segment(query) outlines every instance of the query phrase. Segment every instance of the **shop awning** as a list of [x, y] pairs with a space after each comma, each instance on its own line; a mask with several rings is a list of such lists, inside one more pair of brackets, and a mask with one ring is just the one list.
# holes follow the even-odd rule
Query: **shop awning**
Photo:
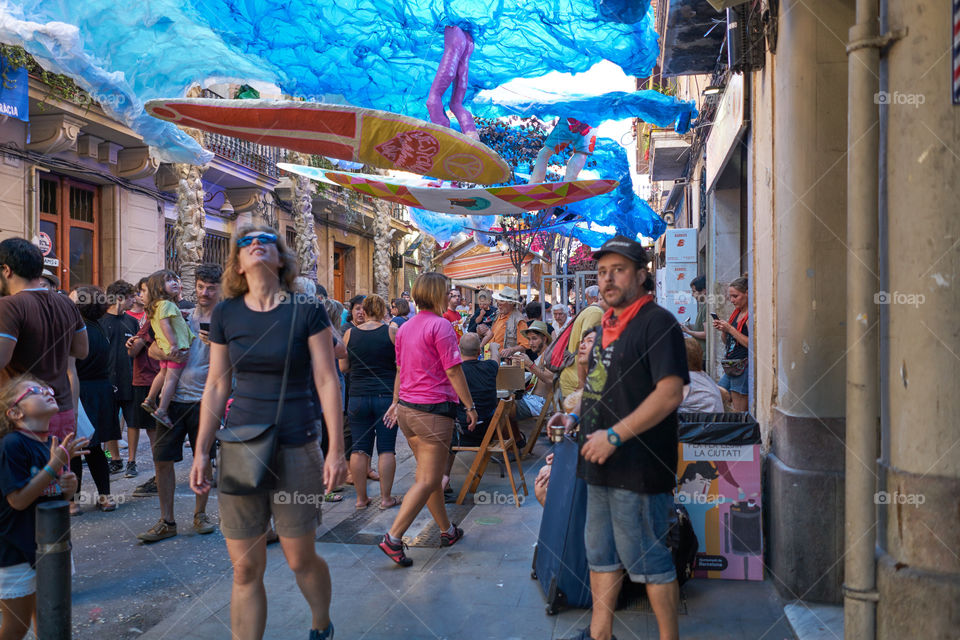
[[[473, 255], [454, 259], [443, 266], [443, 273], [452, 279], [461, 280], [484, 277], [514, 268], [508, 253], [501, 254], [498, 250], [478, 255]], [[530, 262], [534, 257], [532, 253], [525, 258], [524, 263]]]

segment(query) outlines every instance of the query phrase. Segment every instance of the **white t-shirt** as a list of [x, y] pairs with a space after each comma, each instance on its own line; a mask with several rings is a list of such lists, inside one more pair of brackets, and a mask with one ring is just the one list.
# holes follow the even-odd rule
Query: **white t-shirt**
[[719, 387], [709, 375], [702, 371], [689, 371], [690, 384], [685, 387], [685, 396], [678, 410], [679, 412], [692, 413], [720, 413], [724, 411]]

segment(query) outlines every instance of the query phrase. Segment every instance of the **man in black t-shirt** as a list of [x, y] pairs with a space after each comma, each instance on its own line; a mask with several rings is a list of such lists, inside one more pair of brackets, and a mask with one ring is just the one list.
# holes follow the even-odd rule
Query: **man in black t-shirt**
[[[468, 422], [463, 404], [459, 404], [455, 430], [451, 446], [476, 446], [480, 445], [498, 404], [496, 381], [499, 368], [498, 360], [479, 360], [480, 348], [480, 337], [473, 333], [466, 333], [460, 340], [459, 346], [462, 362], [462, 369], [472, 398], [478, 414], [477, 424], [472, 432], [465, 429]], [[446, 490], [456, 454], [452, 450], [448, 458], [447, 470], [442, 482], [443, 488]]]
[[618, 235], [592, 255], [598, 262], [598, 284], [607, 307], [590, 356], [589, 371], [579, 409], [570, 415], [556, 414], [549, 423], [571, 428], [582, 418], [579, 475], [585, 479], [588, 489], [585, 540], [593, 600], [593, 613], [590, 627], [581, 631], [580, 639], [607, 640], [612, 637], [612, 624], [624, 568], [632, 581], [644, 583], [663, 638], [678, 638], [677, 610], [679, 594], [673, 560], [666, 541], [672, 518], [678, 443], [676, 410], [682, 400], [683, 386], [689, 382], [683, 333], [671, 314], [652, 302], [653, 283], [646, 268], [648, 260], [642, 245]]
[[[136, 452], [139, 442], [139, 431], [134, 423], [134, 417], [137, 406], [133, 396], [133, 381], [132, 360], [127, 351], [126, 342], [138, 333], [139, 327], [137, 320], [125, 312], [132, 308], [136, 293], [134, 286], [123, 280], [117, 280], [109, 285], [106, 290], [108, 310], [99, 321], [109, 340], [112, 353], [110, 379], [115, 390], [116, 412], [121, 411], [127, 430], [128, 454], [125, 477], [135, 477], [138, 473], [136, 465]], [[122, 470], [123, 466], [118, 446], [118, 441], [114, 440], [105, 443], [112, 456], [111, 465], [111, 472]]]

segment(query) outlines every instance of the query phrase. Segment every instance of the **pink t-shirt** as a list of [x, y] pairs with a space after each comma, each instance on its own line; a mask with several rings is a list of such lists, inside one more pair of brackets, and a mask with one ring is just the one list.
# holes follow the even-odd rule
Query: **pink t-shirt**
[[400, 379], [399, 398], [411, 403], [422, 404], [431, 404], [450, 401], [458, 403], [458, 397], [445, 374], [446, 370], [461, 363], [457, 336], [451, 323], [443, 317], [431, 312], [424, 310], [401, 325], [396, 335], [395, 346]]

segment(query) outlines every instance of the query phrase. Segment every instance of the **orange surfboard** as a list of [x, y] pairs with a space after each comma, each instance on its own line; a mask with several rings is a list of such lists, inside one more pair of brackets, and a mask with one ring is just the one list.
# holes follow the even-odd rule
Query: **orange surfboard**
[[192, 98], [149, 100], [144, 107], [150, 115], [183, 126], [301, 152], [361, 163], [385, 169], [401, 170], [442, 179], [487, 184], [501, 183], [509, 179], [510, 169], [504, 160], [489, 147], [452, 129], [394, 113], [351, 106], [298, 101], [268, 100], [231, 100]]

